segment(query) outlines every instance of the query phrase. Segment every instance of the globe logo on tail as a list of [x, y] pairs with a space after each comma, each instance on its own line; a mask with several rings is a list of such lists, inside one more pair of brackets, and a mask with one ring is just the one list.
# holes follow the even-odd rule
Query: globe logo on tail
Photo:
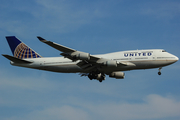
[[23, 43], [20, 43], [16, 48], [14, 52], [14, 57], [21, 59], [32, 58], [40, 58], [41, 56], [34, 51], [32, 50], [27, 46]]

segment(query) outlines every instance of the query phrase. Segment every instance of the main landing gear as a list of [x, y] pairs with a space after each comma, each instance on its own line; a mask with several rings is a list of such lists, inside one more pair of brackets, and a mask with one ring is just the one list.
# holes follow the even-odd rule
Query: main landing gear
[[161, 75], [161, 70], [162, 68], [157, 69], [159, 70], [158, 75]]
[[89, 73], [88, 77], [89, 77], [90, 80], [95, 79], [96, 79], [100, 82], [103, 82], [101, 81], [105, 80], [105, 74], [103, 73], [98, 72], [100, 71], [97, 71]]

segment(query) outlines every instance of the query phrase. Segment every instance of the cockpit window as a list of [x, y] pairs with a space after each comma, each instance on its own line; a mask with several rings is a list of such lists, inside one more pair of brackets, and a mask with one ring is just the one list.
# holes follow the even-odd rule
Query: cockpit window
[[167, 52], [164, 50], [162, 50], [162, 52]]

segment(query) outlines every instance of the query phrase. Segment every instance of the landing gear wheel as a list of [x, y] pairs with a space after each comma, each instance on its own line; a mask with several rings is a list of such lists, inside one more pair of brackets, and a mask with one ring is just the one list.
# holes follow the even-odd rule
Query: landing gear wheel
[[99, 82], [102, 82], [102, 80], [99, 80]]
[[158, 75], [161, 75], [161, 72], [158, 72]]
[[158, 75], [161, 75], [161, 71], [162, 67], [160, 68], [159, 69]]

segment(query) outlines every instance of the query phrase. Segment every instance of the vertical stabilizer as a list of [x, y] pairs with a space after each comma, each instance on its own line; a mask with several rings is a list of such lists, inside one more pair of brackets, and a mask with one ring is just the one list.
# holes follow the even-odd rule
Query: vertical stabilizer
[[41, 56], [25, 44], [19, 40], [19, 39], [14, 36], [7, 36], [6, 38], [9, 45], [11, 49], [12, 53], [14, 56], [15, 57], [20, 59], [33, 58], [37, 58], [41, 57]]

